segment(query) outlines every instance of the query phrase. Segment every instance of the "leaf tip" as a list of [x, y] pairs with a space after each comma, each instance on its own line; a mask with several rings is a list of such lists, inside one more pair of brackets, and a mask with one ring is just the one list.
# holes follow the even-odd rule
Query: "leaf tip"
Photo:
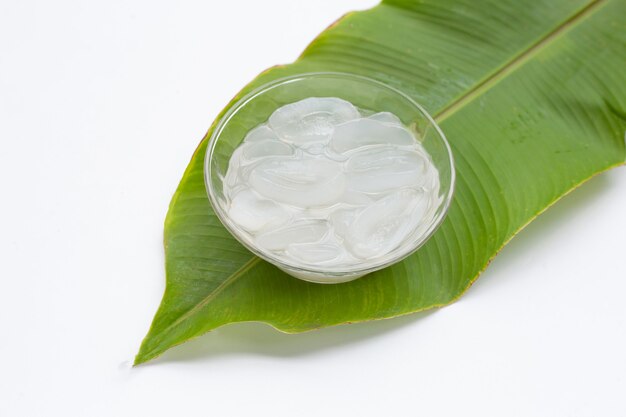
[[161, 353], [152, 351], [151, 352], [147, 352], [142, 348], [141, 347], [139, 351], [136, 355], [134, 359], [132, 367], [136, 367], [145, 363], [157, 357]]
[[163, 352], [157, 349], [154, 349], [154, 346], [148, 347], [149, 340], [151, 340], [151, 331], [145, 337], [140, 346], [138, 351], [136, 355], [132, 366], [135, 367], [142, 364], [147, 362], [155, 358]]

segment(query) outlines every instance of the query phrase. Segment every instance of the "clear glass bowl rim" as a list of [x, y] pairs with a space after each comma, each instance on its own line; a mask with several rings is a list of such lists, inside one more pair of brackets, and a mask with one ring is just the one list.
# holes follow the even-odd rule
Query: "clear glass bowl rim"
[[[411, 255], [427, 242], [437, 230], [442, 223], [446, 216], [454, 194], [456, 175], [454, 160], [450, 145], [440, 127], [425, 109], [408, 95], [394, 87], [382, 82], [362, 75], [340, 72], [308, 72], [276, 79], [257, 87], [236, 101], [219, 120], [212, 132], [207, 145], [204, 163], [204, 180], [207, 193], [213, 209], [221, 223], [236, 240], [257, 256], [277, 266], [282, 269], [311, 274], [320, 274], [338, 277], [348, 275], [364, 275], [394, 264]], [[444, 198], [443, 205], [434, 221], [431, 230], [411, 249], [392, 258], [361, 267], [356, 266], [349, 268], [308, 268], [301, 265], [289, 263], [262, 252], [248, 242], [238, 236], [237, 230], [231, 225], [227, 214], [222, 209], [219, 203], [212, 183], [211, 164], [214, 149], [221, 132], [238, 110], [252, 100], [266, 91], [281, 85], [312, 77], [330, 77], [343, 78], [372, 84], [389, 90], [401, 96], [415, 107], [428, 121], [433, 127], [442, 141], [447, 151], [450, 168], [450, 187]]]

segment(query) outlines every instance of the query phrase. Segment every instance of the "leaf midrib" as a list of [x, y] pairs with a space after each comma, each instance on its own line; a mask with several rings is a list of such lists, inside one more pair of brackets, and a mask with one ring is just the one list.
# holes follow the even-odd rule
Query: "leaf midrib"
[[[542, 37], [530, 46], [522, 51], [475, 85], [475, 86], [454, 100], [448, 105], [434, 115], [434, 119], [439, 123], [446, 119], [491, 88], [534, 56], [598, 10], [603, 5], [609, 0], [594, 0], [561, 23], [553, 30]], [[236, 280], [262, 260], [258, 257], [254, 256], [232, 274], [197, 304], [161, 331], [161, 339], [174, 327], [191, 317], [207, 305]], [[336, 23], [348, 16], [346, 15], [340, 19]]]
[[174, 327], [193, 315], [209, 303], [227, 287], [238, 278], [244, 274], [259, 262], [261, 258], [254, 256], [245, 263], [231, 275], [220, 284], [211, 292], [193, 307], [161, 331], [164, 336], [172, 327]]
[[449, 105], [445, 107], [433, 116], [435, 120], [439, 123], [446, 119], [479, 96], [490, 89], [496, 84], [518, 68], [522, 66], [541, 51], [594, 13], [607, 3], [607, 0], [593, 0], [593, 1], [572, 15], [553, 30], [542, 37], [529, 47], [522, 51], [491, 74], [480, 81], [471, 89], [460, 96]]

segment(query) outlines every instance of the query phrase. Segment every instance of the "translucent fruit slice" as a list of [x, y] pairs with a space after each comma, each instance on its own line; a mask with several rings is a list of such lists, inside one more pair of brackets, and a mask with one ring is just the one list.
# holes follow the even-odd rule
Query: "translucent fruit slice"
[[225, 189], [229, 189], [233, 187], [238, 183], [239, 179], [240, 160], [240, 156], [242, 152], [240, 148], [236, 148], [230, 158], [227, 171], [224, 180], [226, 186]]
[[416, 228], [423, 218], [428, 206], [428, 200], [425, 194], [419, 191], [406, 189], [394, 193], [380, 200], [362, 211], [350, 227], [346, 236], [345, 244], [348, 250], [357, 257], [364, 259], [380, 257], [390, 252], [401, 244]]
[[345, 238], [352, 224], [360, 212], [362, 210], [355, 208], [349, 209], [340, 209], [336, 210], [330, 214], [329, 220], [332, 225], [335, 235], [339, 238]]
[[414, 150], [399, 149], [385, 146], [369, 148], [356, 152], [351, 156], [346, 165], [346, 171], [348, 178], [348, 189], [368, 193], [379, 193], [407, 187], [421, 187], [428, 179], [428, 162], [425, 156]]
[[[245, 182], [254, 164], [264, 158], [274, 156], [289, 156], [294, 154], [294, 150], [290, 145], [275, 139], [267, 139], [269, 140], [255, 141], [248, 143], [245, 142], [235, 149], [229, 160], [229, 165], [224, 180], [228, 190], [231, 190]], [[232, 198], [232, 192], [226, 191], [230, 198]]]
[[274, 202], [260, 198], [257, 194], [250, 190], [242, 190], [235, 195], [230, 204], [228, 212], [229, 218], [242, 228], [250, 232], [256, 232], [269, 227], [278, 227], [289, 221], [290, 217], [289, 213]]
[[289, 244], [286, 250], [287, 254], [293, 258], [305, 264], [317, 264], [330, 262], [340, 257], [344, 250], [342, 247], [334, 243], [306, 243], [302, 244]]
[[404, 127], [393, 125], [368, 118], [364, 118], [344, 123], [338, 126], [334, 129], [330, 143], [330, 148], [335, 151], [341, 153], [352, 151], [364, 146], [373, 145], [388, 145], [407, 146], [417, 144], [414, 136]]
[[378, 112], [380, 113], [376, 113], [369, 116], [368, 119], [374, 120], [385, 123], [394, 125], [403, 126], [403, 125], [401, 121], [397, 116], [392, 113], [388, 112]]
[[286, 249], [290, 244], [307, 243], [315, 243], [319, 242], [329, 233], [330, 229], [328, 222], [324, 220], [302, 220], [278, 229], [269, 231], [258, 235], [256, 239], [258, 246], [267, 250], [274, 251], [278, 251]]
[[269, 125], [283, 141], [302, 145], [309, 142], [327, 141], [335, 126], [360, 117], [358, 110], [350, 103], [344, 100], [336, 98], [313, 97], [283, 106], [276, 111], [269, 117]]
[[344, 192], [346, 180], [339, 163], [322, 159], [309, 157], [300, 159], [275, 157], [263, 160], [250, 172], [249, 181], [253, 189], [266, 198], [279, 202], [302, 208], [306, 208], [318, 206], [336, 204]]
[[264, 124], [253, 129], [249, 132], [244, 139], [244, 142], [250, 143], [259, 141], [272, 140], [279, 140], [277, 135], [271, 128]]
[[290, 145], [283, 142], [272, 140], [266, 140], [262, 141], [256, 141], [249, 143], [245, 143], [241, 146], [242, 152], [242, 163], [249, 163], [264, 157], [277, 156], [286, 156], [293, 155], [294, 151]]
[[350, 187], [350, 177], [346, 176], [348, 182], [345, 193], [342, 196], [340, 200], [343, 203], [353, 206], [365, 206], [371, 204], [374, 200], [373, 196], [364, 192]]

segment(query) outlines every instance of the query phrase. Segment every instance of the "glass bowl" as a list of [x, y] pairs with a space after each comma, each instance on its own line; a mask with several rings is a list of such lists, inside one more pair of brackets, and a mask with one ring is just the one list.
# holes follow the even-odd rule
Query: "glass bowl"
[[[400, 261], [421, 247], [434, 232], [444, 219], [453, 195], [455, 172], [452, 154], [444, 134], [429, 114], [417, 103], [401, 91], [373, 79], [346, 73], [320, 73], [302, 74], [273, 81], [257, 88], [240, 99], [222, 116], [210, 137], [205, 158], [204, 174], [208, 197], [217, 216], [230, 233], [251, 252], [297, 278], [318, 283], [338, 283], [352, 280]], [[223, 180], [228, 168], [230, 157], [249, 131], [268, 120], [269, 116], [280, 107], [309, 97], [337, 97], [348, 101], [360, 109], [375, 112], [390, 112], [396, 115], [412, 132], [431, 156], [434, 165], [438, 170], [440, 184], [438, 206], [426, 231], [411, 237], [406, 245], [395, 249], [377, 261], [365, 262], [361, 265], [341, 268], [324, 266], [313, 268], [287, 262], [259, 249], [251, 238], [229, 219], [226, 200], [223, 190]]]

